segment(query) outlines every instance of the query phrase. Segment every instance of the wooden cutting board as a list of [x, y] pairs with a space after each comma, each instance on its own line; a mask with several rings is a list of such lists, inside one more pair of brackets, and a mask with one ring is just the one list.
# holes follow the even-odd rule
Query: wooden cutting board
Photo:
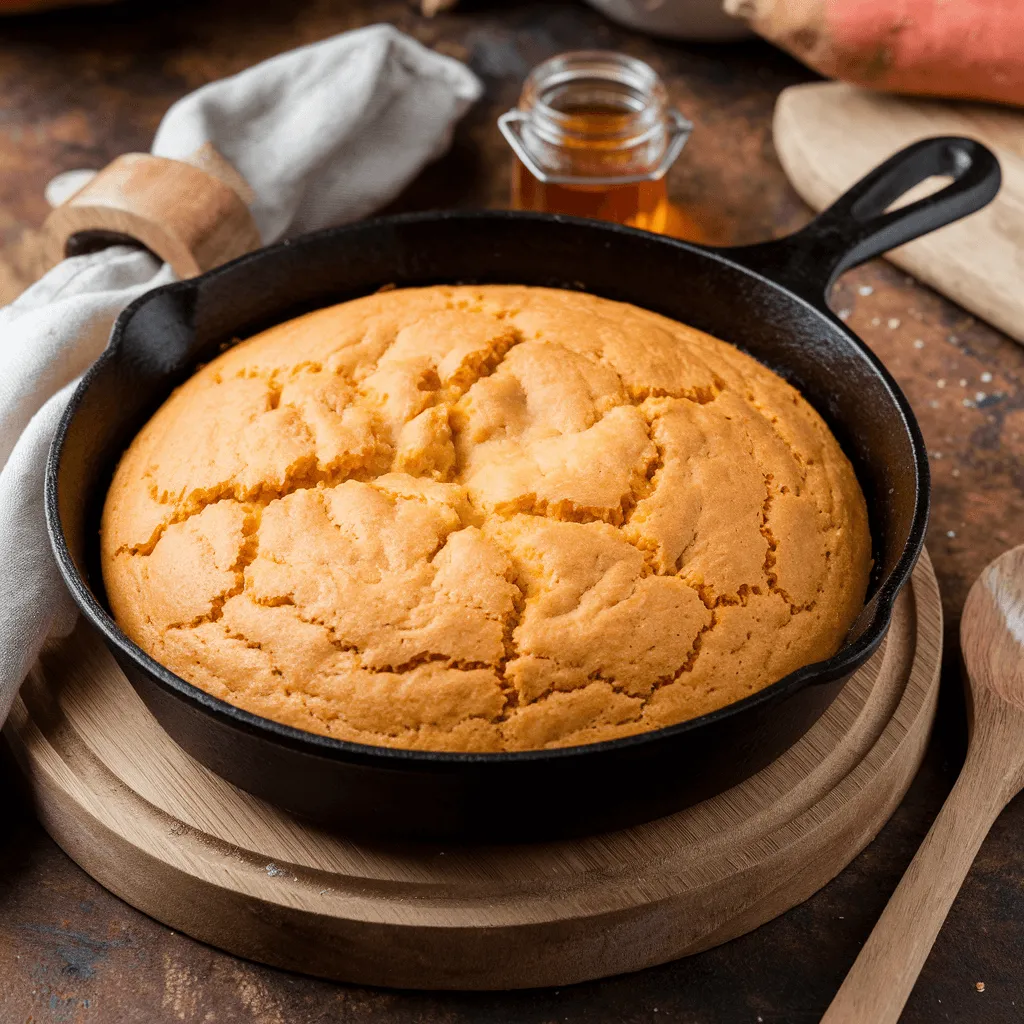
[[[792, 86], [781, 93], [774, 111], [774, 142], [784, 169], [799, 194], [817, 211], [828, 205], [859, 178], [897, 150], [918, 139], [936, 135], [961, 135], [975, 138], [992, 148], [1002, 164], [1003, 182], [999, 195], [989, 206], [970, 217], [892, 251], [887, 258], [981, 318], [1024, 343], [1024, 112], [987, 105], [901, 98], [869, 92], [841, 83], [829, 82]], [[925, 183], [904, 202], [931, 191]]]
[[439, 989], [494, 989], [560, 985], [643, 968], [708, 948], [751, 930], [814, 894], [871, 841], [899, 803], [921, 763], [936, 708], [942, 633], [941, 601], [926, 553], [897, 603], [891, 628], [881, 647], [806, 735], [770, 767], [719, 797], [646, 825], [578, 840], [493, 847], [361, 844], [303, 823], [227, 784], [187, 756], [157, 725], [95, 634], [82, 623], [71, 637], [45, 653], [22, 688], [4, 732], [22, 769], [42, 824], [71, 857], [108, 889], [169, 926], [238, 955], [297, 971], [366, 984]]

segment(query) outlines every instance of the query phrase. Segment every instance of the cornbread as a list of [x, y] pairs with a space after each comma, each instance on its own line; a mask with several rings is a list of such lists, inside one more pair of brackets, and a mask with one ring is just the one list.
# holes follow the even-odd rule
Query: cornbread
[[518, 750], [589, 743], [665, 726], [720, 708], [836, 651], [863, 604], [872, 556], [865, 503], [852, 468], [820, 417], [791, 386], [733, 346], [656, 314], [582, 293], [497, 285], [391, 290], [315, 312], [266, 331], [227, 350], [175, 391], [133, 441], [116, 470], [102, 517], [102, 571], [112, 611], [124, 631], [151, 656], [199, 688], [261, 716], [341, 739], [376, 745], [459, 751]]

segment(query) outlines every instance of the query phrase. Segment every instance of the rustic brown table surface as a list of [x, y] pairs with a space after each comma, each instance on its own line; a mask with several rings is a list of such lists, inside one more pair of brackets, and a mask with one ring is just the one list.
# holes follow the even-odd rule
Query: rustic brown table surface
[[[947, 627], [943, 690], [936, 732], [924, 767], [906, 799], [880, 836], [843, 874], [805, 904], [747, 936], [695, 957], [633, 975], [563, 989], [505, 994], [429, 994], [365, 989], [313, 980], [234, 959], [156, 924], [109, 894], [77, 868], [42, 831], [18, 796], [11, 767], [0, 766], [0, 1016], [6, 1022], [356, 1022], [734, 1022], [786, 1024], [818, 1020], [943, 800], [963, 759], [966, 731], [959, 676], [958, 619], [968, 586], [990, 558], [1024, 539], [1024, 386], [1024, 350], [885, 263], [875, 262], [844, 276], [833, 302], [892, 369], [919, 415], [932, 459], [934, 499], [928, 542], [942, 588]], [[122, 151], [147, 149], [162, 113], [177, 97], [209, 80], [238, 71], [272, 54], [372, 21], [389, 20], [429, 45], [467, 61], [486, 83], [486, 96], [461, 124], [451, 154], [423, 174], [396, 204], [401, 209], [504, 205], [508, 187], [507, 152], [493, 125], [497, 113], [511, 105], [528, 68], [553, 53], [572, 48], [618, 47], [653, 62], [697, 128], [670, 180], [671, 195], [696, 213], [710, 241], [743, 243], [798, 228], [810, 215], [785, 180], [771, 144], [770, 117], [779, 89], [810, 77], [800, 66], [759, 41], [715, 47], [655, 42], [617, 28], [576, 3], [465, 3], [458, 11], [428, 21], [401, 0], [190, 0], [160, 5], [137, 2], [0, 21], [0, 301], [16, 291], [31, 266], [24, 235], [45, 217], [44, 183], [59, 170], [104, 164]], [[904, 1022], [1024, 1020], [1024, 847], [1024, 802], [1017, 801], [1004, 813], [984, 846], [902, 1018]]]

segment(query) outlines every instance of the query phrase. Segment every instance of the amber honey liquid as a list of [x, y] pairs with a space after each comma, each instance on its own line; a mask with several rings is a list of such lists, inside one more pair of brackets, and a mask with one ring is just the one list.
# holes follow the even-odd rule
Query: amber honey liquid
[[513, 173], [513, 205], [517, 209], [557, 213], [606, 220], [662, 233], [666, 230], [668, 201], [665, 180], [642, 182], [610, 186], [593, 186], [550, 184], [538, 181], [516, 158]]
[[[516, 158], [513, 163], [512, 186], [512, 204], [515, 209], [554, 213], [612, 221], [654, 232], [694, 239], [700, 234], [689, 217], [669, 201], [665, 178], [615, 185], [554, 184], [540, 181]], [[581, 177], [613, 177], [635, 172], [635, 168], [622, 166], [628, 155], [601, 138], [612, 134], [624, 117], [621, 113], [597, 109], [574, 111], [566, 123], [567, 133], [564, 147]]]

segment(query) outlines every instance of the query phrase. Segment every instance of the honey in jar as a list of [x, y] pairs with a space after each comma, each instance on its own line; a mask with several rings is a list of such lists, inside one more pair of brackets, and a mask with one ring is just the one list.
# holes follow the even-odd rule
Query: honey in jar
[[524, 85], [518, 106], [498, 121], [515, 154], [512, 176], [512, 206], [517, 209], [550, 212], [608, 220], [658, 232], [693, 237], [696, 227], [668, 200], [665, 173], [678, 155], [690, 131], [690, 125], [668, 102], [664, 86], [654, 70], [640, 60], [612, 52], [582, 51], [554, 57], [535, 68]]

